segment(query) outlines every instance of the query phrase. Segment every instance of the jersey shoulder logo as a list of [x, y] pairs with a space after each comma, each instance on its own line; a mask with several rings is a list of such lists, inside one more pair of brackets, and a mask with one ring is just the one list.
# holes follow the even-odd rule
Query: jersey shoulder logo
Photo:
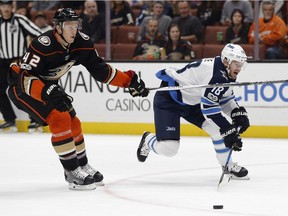
[[80, 36], [85, 40], [89, 40], [89, 36], [85, 34], [84, 33], [79, 31]]
[[51, 43], [51, 41], [49, 37], [47, 36], [40, 36], [38, 39], [39, 42], [45, 46], [49, 46]]
[[227, 81], [228, 79], [228, 77], [226, 71], [224, 71], [220, 70], [222, 77], [226, 79]]

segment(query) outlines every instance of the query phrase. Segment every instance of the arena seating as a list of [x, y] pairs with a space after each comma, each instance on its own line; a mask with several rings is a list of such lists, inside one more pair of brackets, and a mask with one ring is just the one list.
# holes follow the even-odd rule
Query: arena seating
[[124, 26], [119, 26], [117, 33], [117, 43], [133, 43], [131, 44], [136, 43], [136, 39], [140, 28], [139, 26], [126, 26], [122, 25]]
[[112, 59], [115, 60], [122, 60], [133, 59], [133, 56], [135, 48], [138, 45], [134, 43], [124, 44], [118, 43], [113, 45]]
[[[225, 40], [225, 38], [227, 26], [207, 26], [204, 31], [204, 43], [207, 44], [220, 44], [224, 42]], [[217, 38], [217, 34], [220, 32], [222, 35], [222, 41], [218, 41]]]

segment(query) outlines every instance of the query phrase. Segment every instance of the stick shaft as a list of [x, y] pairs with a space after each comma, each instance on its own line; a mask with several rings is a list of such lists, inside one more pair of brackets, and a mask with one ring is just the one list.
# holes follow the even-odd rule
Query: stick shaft
[[[224, 168], [223, 168], [221, 176], [219, 180], [218, 187], [218, 189], [221, 184], [223, 180], [225, 173], [226, 170], [228, 165], [231, 158], [232, 152], [234, 148], [235, 144], [234, 143], [229, 151], [226, 161]], [[239, 132], [242, 127], [240, 125], [237, 129], [238, 133], [239, 133]]]
[[162, 91], [178, 90], [194, 88], [208, 88], [221, 87], [225, 87], [242, 86], [255, 85], [268, 84], [272, 84], [283, 83], [288, 82], [288, 80], [274, 80], [270, 81], [264, 81], [246, 82], [240, 82], [222, 83], [211, 84], [195, 85], [177, 86], [156, 87], [147, 88], [151, 91], [151, 90]]
[[218, 187], [219, 187], [223, 180], [225, 173], [226, 170], [232, 154], [233, 149], [232, 147], [229, 151], [229, 153], [224, 167], [220, 178], [219, 180]]

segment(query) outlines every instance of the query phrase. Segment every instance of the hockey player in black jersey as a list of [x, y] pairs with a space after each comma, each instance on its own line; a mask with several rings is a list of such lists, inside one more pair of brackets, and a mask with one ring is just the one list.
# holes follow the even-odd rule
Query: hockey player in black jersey
[[96, 183], [102, 184], [103, 175], [89, 164], [86, 154], [84, 138], [82, 133], [80, 121], [77, 116], [72, 104], [73, 100], [58, 84], [58, 81], [72, 66], [82, 64], [88, 71], [95, 80], [111, 85], [127, 88], [132, 96], [139, 96], [146, 97], [149, 92], [145, 87], [143, 80], [139, 79], [136, 73], [132, 71], [121, 72], [121, 71], [104, 62], [95, 49], [93, 43], [88, 36], [79, 31], [80, 23], [78, 15], [70, 8], [61, 8], [55, 14], [53, 19], [54, 23], [54, 29], [45, 33], [34, 39], [21, 60], [20, 68], [15, 65], [11, 67], [9, 95], [16, 106], [29, 114], [40, 123], [48, 125], [52, 135], [51, 142], [64, 168], [65, 178], [69, 183], [69, 189], [96, 189]]

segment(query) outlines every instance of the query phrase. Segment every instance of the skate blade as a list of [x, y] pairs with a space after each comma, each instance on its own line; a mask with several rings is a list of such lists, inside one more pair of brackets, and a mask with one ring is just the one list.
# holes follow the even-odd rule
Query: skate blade
[[243, 177], [237, 177], [233, 175], [231, 175], [231, 179], [234, 180], [250, 180], [250, 177], [248, 175]]
[[94, 183], [98, 186], [105, 186], [104, 182], [102, 181], [98, 182], [96, 182]]
[[14, 133], [18, 131], [16, 127], [7, 127], [9, 128], [0, 129], [0, 132], [3, 133]]
[[39, 128], [34, 128], [28, 129], [28, 133], [42, 133], [43, 131], [42, 127], [37, 127]]
[[74, 183], [69, 183], [69, 189], [72, 190], [95, 190], [96, 188], [96, 184], [94, 183], [87, 185], [78, 185]]

